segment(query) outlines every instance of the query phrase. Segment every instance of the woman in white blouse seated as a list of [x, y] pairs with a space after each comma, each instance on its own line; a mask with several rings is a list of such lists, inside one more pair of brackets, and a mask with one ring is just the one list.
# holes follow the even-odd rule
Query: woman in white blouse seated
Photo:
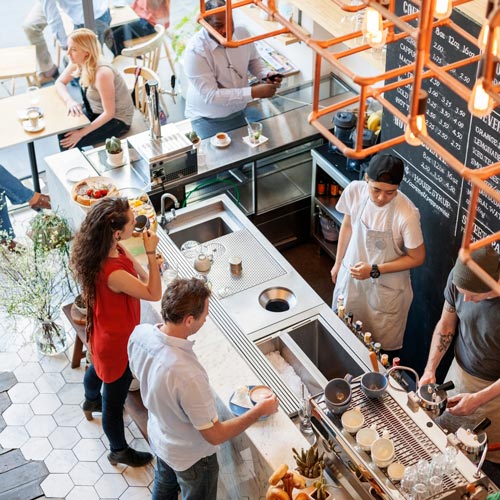
[[[102, 59], [100, 45], [94, 32], [85, 28], [74, 30], [68, 38], [68, 54], [70, 63], [55, 83], [57, 91], [61, 97], [66, 103], [69, 115], [76, 116], [84, 113], [89, 119], [91, 123], [83, 128], [71, 131], [59, 137], [61, 150], [92, 145], [103, 141], [110, 136], [120, 136], [129, 130], [133, 114], [133, 105], [130, 92], [118, 71]], [[82, 90], [83, 108], [69, 93], [66, 86], [74, 77], [79, 77]]]

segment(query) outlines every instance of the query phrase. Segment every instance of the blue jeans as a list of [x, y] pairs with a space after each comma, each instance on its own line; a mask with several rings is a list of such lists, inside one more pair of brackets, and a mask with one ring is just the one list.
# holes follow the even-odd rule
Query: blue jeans
[[6, 198], [8, 198], [12, 204], [20, 204], [27, 203], [34, 195], [34, 191], [24, 186], [20, 180], [9, 172], [6, 168], [0, 165], [0, 241], [7, 239], [13, 239], [15, 235], [8, 212]]
[[154, 28], [146, 19], [142, 19], [120, 26], [116, 28], [112, 28], [112, 32], [110, 36], [108, 34], [105, 42], [109, 49], [113, 52], [114, 56], [120, 55], [124, 47], [124, 41], [138, 38], [157, 33]]
[[125, 437], [123, 415], [124, 405], [132, 379], [132, 375], [128, 365], [125, 371], [121, 377], [112, 383], [103, 383], [95, 371], [93, 364], [91, 364], [85, 373], [84, 380], [84, 387], [85, 399], [89, 401], [98, 401], [101, 397], [101, 387], [102, 389], [102, 423], [104, 432], [110, 443], [110, 447], [111, 451], [117, 451], [122, 450], [128, 447]]
[[[104, 44], [105, 33], [109, 28], [111, 21], [111, 14], [108, 8], [105, 13], [101, 16], [95, 20], [95, 27], [98, 38], [101, 44]], [[74, 29], [84, 28], [84, 24], [77, 24], [79, 25], [74, 25]]]
[[152, 500], [178, 500], [178, 491], [181, 491], [181, 500], [216, 500], [218, 475], [219, 468], [216, 455], [216, 454], [203, 458], [185, 471], [175, 471], [157, 456], [157, 460], [155, 476], [152, 493]]

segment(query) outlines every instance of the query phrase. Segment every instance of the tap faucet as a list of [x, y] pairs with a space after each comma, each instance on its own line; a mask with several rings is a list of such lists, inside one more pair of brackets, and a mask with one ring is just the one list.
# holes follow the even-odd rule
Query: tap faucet
[[[176, 215], [175, 209], [178, 209], [180, 205], [177, 198], [173, 194], [169, 193], [164, 193], [161, 197], [161, 214], [160, 225], [168, 234], [169, 230], [168, 229], [168, 225], [171, 221], [175, 219]], [[165, 202], [167, 198], [173, 201], [174, 205], [170, 212], [170, 217], [167, 218], [165, 211]]]
[[159, 114], [159, 83], [155, 80], [148, 80], [145, 85], [146, 92], [147, 96], [148, 114], [149, 121], [150, 125], [150, 135], [152, 140], [157, 140], [161, 139], [161, 126]]

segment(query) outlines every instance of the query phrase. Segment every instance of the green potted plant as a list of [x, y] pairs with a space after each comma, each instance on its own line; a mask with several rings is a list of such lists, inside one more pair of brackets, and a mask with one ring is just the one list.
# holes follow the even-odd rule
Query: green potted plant
[[309, 496], [314, 500], [329, 500], [332, 498], [332, 494], [327, 490], [331, 487], [326, 481], [323, 468], [322, 466], [319, 478], [313, 482], [313, 487], [316, 489]]
[[315, 478], [319, 478], [324, 467], [324, 453], [319, 452], [317, 445], [312, 445], [308, 450], [301, 449], [300, 453], [294, 448], [292, 448], [294, 458], [296, 462], [296, 469], [306, 480], [306, 484], [309, 486]]
[[122, 146], [120, 139], [113, 136], [111, 138], [107, 138], [105, 142], [105, 146], [107, 155], [107, 160], [110, 165], [115, 166], [119, 166], [123, 165], [123, 156], [124, 158]]
[[0, 279], [2, 283], [0, 290], [0, 308], [13, 318], [26, 317], [34, 323], [33, 337], [40, 352], [47, 355], [57, 354], [65, 350], [68, 345], [66, 333], [59, 319], [61, 307], [74, 293], [76, 288], [68, 268], [71, 232], [67, 221], [52, 212], [39, 213], [33, 220], [29, 233], [30, 238], [25, 245], [17, 245], [15, 253], [9, 252], [6, 247], [0, 247]]

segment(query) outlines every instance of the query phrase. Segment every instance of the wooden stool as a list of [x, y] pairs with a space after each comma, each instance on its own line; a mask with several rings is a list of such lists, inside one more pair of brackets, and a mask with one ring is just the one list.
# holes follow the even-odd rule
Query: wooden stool
[[76, 368], [80, 366], [81, 360], [82, 358], [86, 357], [86, 351], [83, 350], [84, 346], [88, 351], [88, 347], [86, 341], [86, 327], [85, 329], [86, 321], [85, 316], [75, 308], [73, 303], [63, 306], [63, 311], [74, 329], [76, 334], [71, 365], [72, 368]]

